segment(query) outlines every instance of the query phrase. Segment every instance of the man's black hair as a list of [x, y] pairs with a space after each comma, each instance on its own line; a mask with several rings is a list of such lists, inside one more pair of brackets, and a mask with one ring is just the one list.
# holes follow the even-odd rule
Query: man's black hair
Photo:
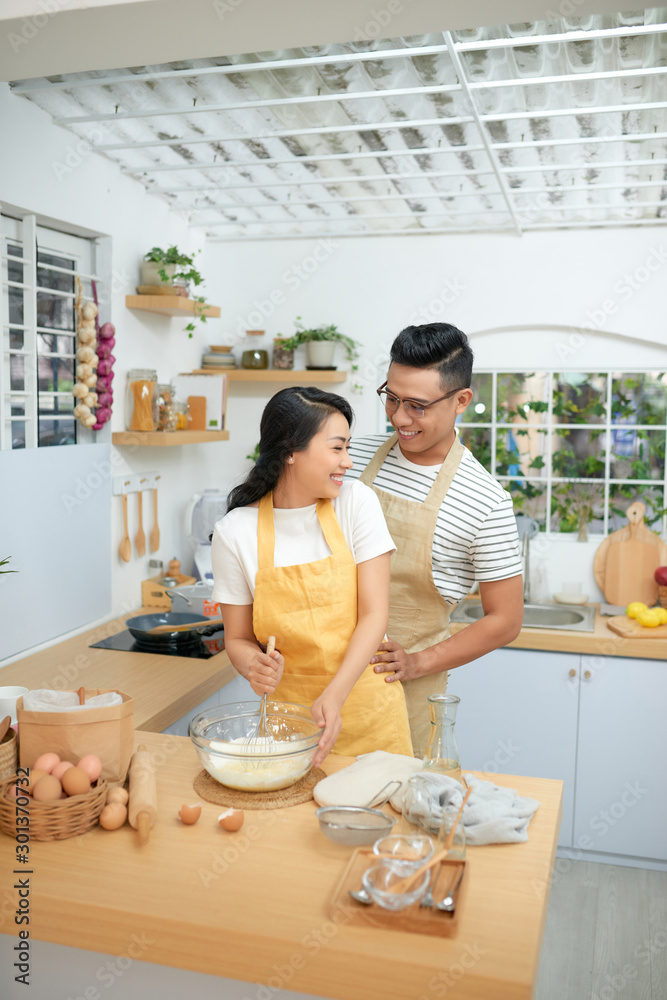
[[438, 369], [443, 389], [470, 387], [473, 362], [473, 353], [466, 335], [456, 327], [445, 323], [432, 323], [419, 326], [410, 326], [401, 331], [392, 344], [390, 355], [391, 363], [418, 368]]

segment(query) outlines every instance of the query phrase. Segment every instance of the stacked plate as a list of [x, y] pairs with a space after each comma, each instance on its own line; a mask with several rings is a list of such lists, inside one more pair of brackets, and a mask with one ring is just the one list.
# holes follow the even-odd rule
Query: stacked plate
[[202, 367], [214, 369], [232, 369], [236, 367], [236, 361], [231, 352], [233, 346], [219, 345], [210, 345], [210, 353], [207, 353], [202, 356]]

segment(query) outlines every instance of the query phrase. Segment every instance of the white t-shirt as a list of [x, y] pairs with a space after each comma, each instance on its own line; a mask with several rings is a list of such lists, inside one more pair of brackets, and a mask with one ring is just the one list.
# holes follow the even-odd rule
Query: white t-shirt
[[[212, 540], [212, 565], [214, 580], [212, 599], [220, 603], [242, 605], [253, 604], [256, 576], [258, 569], [257, 538], [258, 507], [247, 506], [234, 509], [215, 525]], [[332, 503], [347, 545], [357, 564], [396, 549], [387, 527], [378, 498], [370, 488], [354, 480], [343, 480], [338, 498]], [[331, 552], [324, 538], [316, 513], [316, 504], [303, 508], [274, 508], [275, 544], [275, 566], [299, 565], [328, 557]]]
[[[438, 514], [432, 549], [432, 567], [434, 583], [445, 600], [451, 605], [463, 599], [469, 592], [475, 580], [482, 582], [506, 579], [522, 573], [519, 541], [511, 496], [483, 467], [465, 447], [464, 454]], [[406, 459], [397, 443], [389, 452], [373, 485], [393, 495], [420, 502], [424, 501], [441, 467], [417, 465]], [[373, 435], [353, 439], [349, 450], [355, 466], [346, 475], [355, 478], [359, 477], [379, 447], [387, 440], [387, 435]]]

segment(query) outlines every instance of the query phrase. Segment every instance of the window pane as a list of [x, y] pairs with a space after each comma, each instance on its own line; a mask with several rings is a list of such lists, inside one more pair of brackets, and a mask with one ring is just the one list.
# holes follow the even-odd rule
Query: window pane
[[499, 477], [500, 484], [511, 493], [515, 513], [527, 515], [538, 521], [541, 531], [546, 529], [546, 487], [537, 482], [516, 479], [508, 480]]
[[23, 391], [25, 388], [25, 357], [13, 355], [10, 358], [10, 390], [15, 391]]
[[37, 292], [37, 326], [62, 330], [74, 331], [74, 299], [51, 295], [44, 292]]
[[538, 427], [515, 427], [498, 429], [496, 433], [496, 475], [525, 475], [538, 478], [546, 476], [546, 465], [545, 458], [547, 446], [547, 429]]
[[604, 529], [604, 482], [589, 481], [583, 482], [554, 483], [552, 490], [550, 527], [552, 531], [564, 533], [578, 532], [582, 521], [587, 524], [589, 532], [602, 533]]
[[24, 449], [25, 447], [26, 427], [25, 421], [11, 421], [11, 446], [13, 450]]
[[554, 423], [578, 423], [595, 424], [604, 423], [606, 418], [605, 404], [607, 379], [606, 375], [576, 372], [568, 372], [554, 375], [553, 408]]
[[492, 373], [473, 373], [471, 385], [474, 395], [471, 403], [462, 416], [462, 420], [467, 423], [477, 422], [490, 423], [492, 419]]
[[12, 400], [10, 396], [7, 400], [7, 405], [12, 416], [25, 416], [26, 410], [26, 405], [24, 400]]
[[15, 350], [21, 350], [24, 346], [24, 334], [23, 330], [9, 329], [9, 348]]
[[75, 359], [64, 359], [39, 357], [38, 362], [38, 387], [40, 392], [71, 392], [74, 384]]
[[644, 520], [647, 526], [653, 530], [660, 531], [665, 502], [662, 488], [644, 485], [618, 484], [610, 484], [609, 491], [609, 532], [627, 527], [628, 523], [626, 513], [628, 506], [637, 501], [641, 501], [645, 506]]
[[570, 430], [561, 428], [553, 428], [552, 472], [554, 476], [569, 478], [601, 478], [604, 474], [604, 461], [605, 453], [604, 442], [605, 430], [580, 429]]
[[12, 287], [8, 287], [7, 291], [8, 305], [8, 313], [9, 323], [23, 325], [24, 321], [24, 290], [19, 288]]
[[491, 472], [491, 428], [460, 427], [460, 440], [472, 453], [475, 458], [480, 462], [487, 471]]
[[653, 372], [632, 374], [614, 373], [612, 377], [612, 410], [611, 419], [612, 423], [634, 424], [662, 424], [666, 423], [667, 374]]
[[665, 430], [634, 430], [630, 428], [612, 431], [610, 479], [662, 479], [664, 474], [665, 452]]
[[38, 443], [40, 447], [60, 445], [76, 444], [76, 419], [66, 420], [44, 420], [40, 419], [39, 423], [38, 438]]
[[45, 354], [72, 355], [76, 354], [76, 343], [74, 335], [64, 334], [60, 335], [56, 334], [51, 334], [37, 333], [38, 354]]
[[38, 254], [37, 283], [39, 287], [57, 289], [62, 291], [71, 292], [75, 292], [74, 279], [74, 274], [68, 275], [39, 266], [39, 264], [49, 264], [61, 268], [65, 268], [73, 272], [74, 270], [74, 262], [69, 259], [50, 256], [40, 252]]
[[46, 415], [50, 416], [64, 413], [71, 414], [75, 404], [75, 400], [73, 395], [58, 396], [51, 393], [46, 393], [40, 392], [39, 397], [39, 411], [40, 415]]
[[497, 377], [497, 420], [502, 423], [541, 424], [546, 420], [545, 414], [548, 409], [548, 392], [549, 376], [544, 373], [499, 373]]

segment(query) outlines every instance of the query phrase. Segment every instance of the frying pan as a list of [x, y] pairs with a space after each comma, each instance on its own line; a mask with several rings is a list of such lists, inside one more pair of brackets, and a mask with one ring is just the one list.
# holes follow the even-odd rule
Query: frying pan
[[185, 631], [153, 633], [151, 629], [161, 625], [172, 625], [177, 626], [192, 623], [201, 622], [201, 616], [193, 613], [177, 612], [160, 612], [162, 613], [146, 614], [132, 617], [126, 621], [126, 625], [132, 636], [143, 644], [156, 648], [163, 646], [187, 646], [197, 641], [202, 636], [209, 635], [221, 629], [221, 625], [202, 626]]

